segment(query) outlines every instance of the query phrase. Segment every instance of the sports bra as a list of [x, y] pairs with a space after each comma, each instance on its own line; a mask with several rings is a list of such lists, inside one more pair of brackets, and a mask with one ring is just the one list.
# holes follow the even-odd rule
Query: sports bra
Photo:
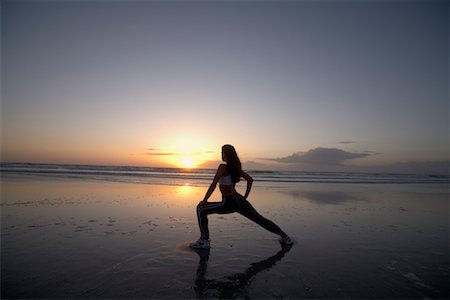
[[226, 185], [228, 186], [230, 185], [234, 185], [233, 181], [232, 183], [231, 175], [225, 175], [227, 176], [223, 176], [219, 179], [219, 183], [222, 185]]

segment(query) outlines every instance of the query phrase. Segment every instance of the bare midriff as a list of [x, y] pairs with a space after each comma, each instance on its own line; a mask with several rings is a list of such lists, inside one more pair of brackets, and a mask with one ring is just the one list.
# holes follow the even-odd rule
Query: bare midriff
[[226, 197], [237, 193], [235, 189], [234, 185], [219, 185], [220, 189], [221, 192], [223, 197]]

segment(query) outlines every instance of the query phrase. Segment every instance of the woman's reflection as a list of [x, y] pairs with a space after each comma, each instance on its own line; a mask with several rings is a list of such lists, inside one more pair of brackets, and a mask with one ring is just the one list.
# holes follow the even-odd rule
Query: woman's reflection
[[212, 290], [215, 291], [214, 296], [220, 298], [237, 298], [241, 292], [249, 283], [252, 278], [261, 271], [269, 269], [282, 259], [287, 252], [291, 249], [292, 245], [284, 245], [281, 250], [274, 255], [264, 260], [251, 264], [245, 271], [228, 276], [221, 280], [213, 279], [207, 279], [205, 278], [210, 251], [210, 249], [204, 250], [198, 250], [196, 251], [200, 257], [199, 266], [198, 265], [194, 287], [196, 293], [199, 298], [206, 298], [208, 290]]

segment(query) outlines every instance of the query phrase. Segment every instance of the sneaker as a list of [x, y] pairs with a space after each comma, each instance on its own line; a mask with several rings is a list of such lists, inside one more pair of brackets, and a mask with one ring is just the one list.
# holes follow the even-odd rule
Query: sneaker
[[289, 236], [286, 236], [284, 237], [279, 240], [281, 244], [286, 245], [293, 245], [293, 242]]
[[210, 248], [210, 244], [209, 240], [202, 239], [198, 239], [195, 243], [190, 244], [190, 247], [194, 249], [208, 249]]

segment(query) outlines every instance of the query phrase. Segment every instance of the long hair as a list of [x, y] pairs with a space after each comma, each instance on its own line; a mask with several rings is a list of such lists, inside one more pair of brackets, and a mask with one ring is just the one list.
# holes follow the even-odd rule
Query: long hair
[[242, 167], [241, 169], [241, 163], [239, 158], [234, 147], [231, 145], [227, 144], [222, 146], [222, 150], [225, 155], [227, 159], [227, 170], [231, 177], [233, 183], [236, 183], [240, 181]]

